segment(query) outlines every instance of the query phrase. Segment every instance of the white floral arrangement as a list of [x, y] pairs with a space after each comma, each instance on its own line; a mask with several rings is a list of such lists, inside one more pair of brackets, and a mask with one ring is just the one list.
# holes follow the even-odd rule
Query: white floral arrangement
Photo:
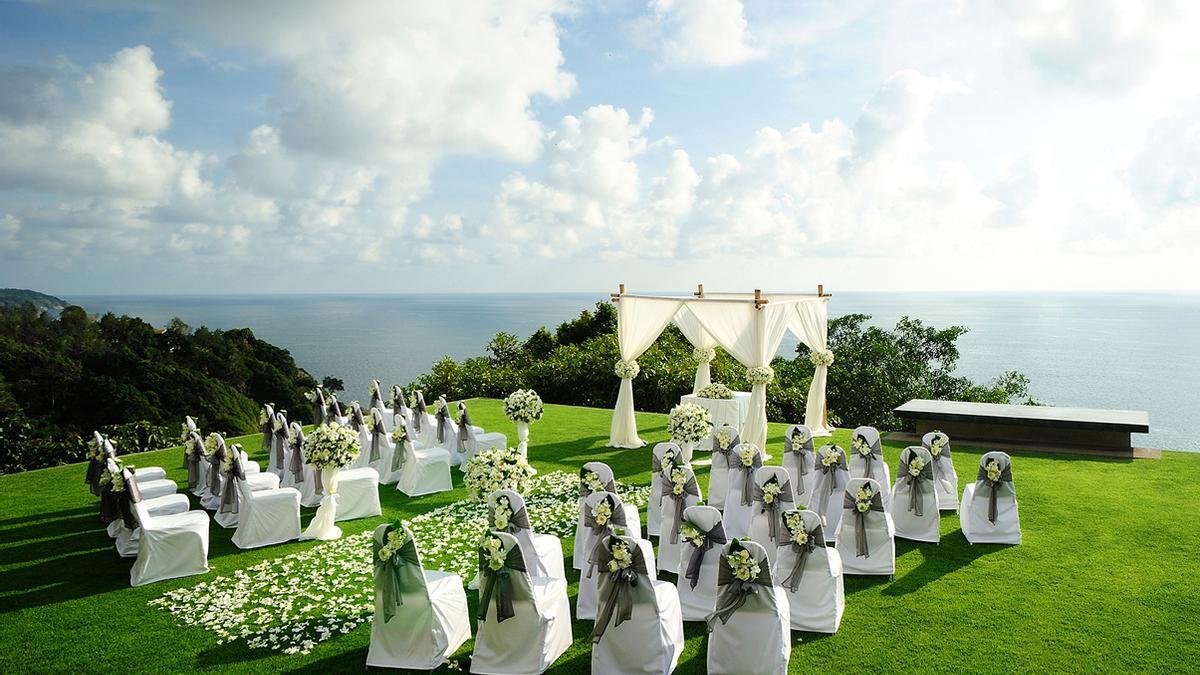
[[229, 447], [229, 452], [226, 453], [222, 463], [222, 471], [229, 474], [232, 470], [233, 462], [233, 458], [240, 455], [242, 448], [241, 444], [236, 443]]
[[679, 534], [682, 540], [689, 543], [698, 549], [704, 545], [705, 533], [699, 530], [697, 527], [686, 521], [680, 522]]
[[741, 464], [746, 467], [750, 467], [754, 465], [754, 460], [758, 450], [753, 445], [747, 444], [741, 444], [738, 449], [737, 452]]
[[105, 455], [103, 443], [97, 441], [94, 436], [87, 441], [87, 456], [89, 460], [98, 460]]
[[841, 454], [835, 446], [824, 446], [819, 452], [821, 464], [825, 467], [829, 467], [837, 464], [841, 458]]
[[217, 432], [211, 432], [204, 440], [205, 457], [211, 457], [218, 447], [220, 438]]
[[673, 468], [670, 475], [670, 479], [672, 487], [672, 494], [677, 495], [682, 495], [690, 479], [689, 473], [682, 468]]
[[832, 350], [826, 349], [821, 349], [819, 350], [812, 350], [809, 355], [809, 360], [814, 366], [821, 367], [828, 367], [834, 362], [834, 354]]
[[122, 471], [125, 467], [120, 460], [116, 460], [116, 471], [110, 471], [108, 463], [106, 463], [100, 475], [99, 482], [100, 487], [110, 486], [111, 492], [123, 492], [126, 488]]
[[722, 429], [715, 432], [715, 436], [718, 446], [721, 450], [727, 450], [732, 442], [732, 433], [727, 429]]
[[774, 369], [770, 366], [756, 366], [747, 368], [746, 373], [746, 378], [751, 385], [766, 385], [773, 381], [775, 374]]
[[435, 416], [443, 411], [447, 409], [447, 403], [444, 398], [440, 397], [435, 400], [433, 406], [434, 410], [433, 413]]
[[392, 529], [388, 531], [384, 545], [380, 548], [379, 557], [382, 562], [386, 562], [408, 542], [409, 538], [409, 534], [407, 530], [398, 523], [395, 523]]
[[867, 513], [871, 508], [871, 502], [875, 494], [869, 484], [864, 483], [859, 488], [855, 496], [855, 508], [860, 513]]
[[180, 434], [179, 439], [180, 443], [186, 445], [188, 441], [190, 436], [191, 430], [186, 423], [180, 423]]
[[585, 470], [581, 479], [589, 492], [598, 492], [605, 491], [607, 488], [606, 484], [602, 481], [598, 473], [590, 470]]
[[996, 460], [992, 459], [985, 466], [986, 473], [988, 480], [994, 483], [999, 480], [1002, 474], [1002, 470], [999, 464]]
[[862, 456], [865, 457], [872, 454], [872, 449], [871, 447], [862, 436], [855, 436], [852, 442], [852, 450]]
[[497, 571], [503, 568], [506, 562], [507, 554], [504, 550], [504, 545], [502, 540], [498, 537], [489, 534], [485, 536], [481, 546], [484, 556], [490, 570]]
[[408, 437], [407, 425], [397, 422], [391, 435], [391, 439], [398, 449], [409, 440]]
[[540, 419], [544, 411], [544, 404], [537, 392], [532, 389], [518, 389], [504, 399], [504, 407], [505, 413], [509, 420], [513, 422], [531, 423]]
[[608, 563], [608, 572], [613, 573], [629, 568], [633, 562], [633, 555], [627, 544], [621, 540], [614, 540], [610, 549], [612, 558]]
[[316, 389], [312, 391], [308, 391], [304, 393], [304, 396], [307, 401], [314, 404], [317, 400], [317, 394]]
[[695, 361], [700, 364], [706, 363], [710, 363], [715, 359], [716, 351], [714, 348], [706, 347], [697, 347], [693, 349], [692, 356]]
[[272, 430], [277, 433], [285, 430], [287, 425], [286, 422], [286, 410], [282, 410], [274, 416]]
[[937, 430], [934, 430], [930, 445], [930, 453], [936, 458], [941, 455], [943, 449], [948, 441], [948, 437], [944, 433]]
[[612, 507], [607, 499], [602, 499], [591, 510], [593, 518], [597, 524], [602, 526], [608, 523], [612, 516]]
[[493, 524], [496, 530], [503, 530], [508, 527], [510, 519], [513, 514], [509, 498], [500, 494], [495, 503], [493, 509], [494, 513]]
[[633, 379], [637, 377], [640, 372], [640, 366], [636, 360], [632, 361], [627, 361], [621, 360], [616, 363], [614, 367], [615, 374], [622, 379]]
[[491, 448], [475, 455], [467, 464], [464, 476], [464, 484], [474, 500], [485, 500], [488, 495], [500, 489], [508, 489], [521, 494], [528, 492], [531, 478], [534, 474], [533, 468], [522, 454], [511, 448]]
[[764, 504], [771, 504], [775, 502], [781, 491], [781, 485], [776, 481], [766, 482], [762, 487]]
[[713, 426], [711, 414], [706, 408], [693, 403], [684, 403], [673, 408], [669, 413], [668, 430], [671, 438], [681, 443], [696, 443], [708, 436]]
[[319, 469], [343, 469], [352, 465], [360, 453], [361, 448], [358, 434], [348, 427], [335, 424], [322, 424], [308, 435], [305, 442], [305, 457], [308, 463]]
[[804, 520], [801, 514], [797, 512], [790, 512], [785, 515], [785, 519], [787, 527], [791, 535], [791, 540], [794, 544], [803, 546], [809, 541], [809, 534], [804, 523]]
[[919, 476], [926, 465], [926, 461], [922, 458], [918, 456], [911, 456], [909, 463], [909, 475], [915, 477]]
[[757, 578], [760, 573], [760, 563], [754, 559], [749, 550], [741, 548], [735, 551], [732, 551], [725, 556], [727, 562], [736, 578], [742, 581], [749, 581]]
[[726, 385], [719, 383], [712, 383], [696, 391], [696, 396], [701, 398], [712, 399], [728, 400], [734, 397], [733, 391]]
[[[263, 406], [260, 410], [258, 418], [258, 423], [260, 427], [266, 424], [268, 420], [266, 410], [268, 406]], [[274, 409], [274, 404], [266, 404], [273, 409]]]
[[798, 427], [792, 430], [791, 438], [793, 445], [798, 446], [796, 447], [802, 446], [810, 440], [806, 433], [800, 428]]

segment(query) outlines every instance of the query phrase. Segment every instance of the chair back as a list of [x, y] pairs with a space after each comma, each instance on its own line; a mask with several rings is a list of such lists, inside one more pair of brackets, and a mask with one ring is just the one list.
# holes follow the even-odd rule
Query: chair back
[[[715, 427], [712, 432], [712, 450], [714, 454], [713, 463], [714, 468], [724, 469], [735, 465], [735, 460], [732, 456], [733, 449], [740, 443], [740, 435], [737, 428], [726, 423]], [[725, 458], [723, 462], [718, 459], [718, 455]]]
[[975, 499], [986, 498], [990, 492], [989, 486], [991, 482], [987, 478], [989, 464], [993, 461], [997, 463], [1000, 473], [999, 478], [996, 482], [998, 488], [997, 492], [1000, 498], [1015, 498], [1015, 488], [1013, 482], [1011, 466], [1011, 458], [1007, 453], [1000, 451], [990, 451], [980, 457], [976, 481]]
[[945, 433], [938, 431], [932, 431], [922, 435], [922, 446], [928, 450], [933, 454], [934, 444], [936, 440], [940, 440], [940, 451], [937, 456], [939, 458], [944, 457], [949, 458], [951, 455], [951, 446], [950, 437]]
[[[538, 595], [533, 593], [529, 575], [526, 569], [522, 550], [517, 539], [509, 533], [489, 530], [480, 541], [480, 558], [477, 575], [480, 584], [479, 619], [485, 622], [497, 621], [501, 623], [509, 618], [503, 610], [506, 605], [515, 615], [529, 611], [544, 615], [538, 604]], [[498, 571], [492, 569], [483, 553], [484, 547], [489, 538], [500, 538], [505, 561], [503, 569]]]
[[602, 462], [586, 462], [582, 467], [580, 473], [580, 491], [581, 499], [585, 499], [588, 495], [594, 491], [585, 479], [586, 473], [591, 472], [595, 474], [598, 478], [598, 483], [604, 487], [606, 491], [615, 493], [615, 484], [613, 471], [608, 465]]
[[[531, 526], [528, 519], [528, 514], [523, 496], [517, 492], [509, 489], [499, 489], [489, 494], [486, 501], [488, 509], [488, 528], [516, 535], [519, 530], [530, 530]], [[507, 498], [507, 506], [509, 513], [504, 516], [503, 521], [497, 519], [497, 512], [500, 498]]]
[[714, 507], [705, 505], [693, 505], [684, 510], [684, 520], [691, 523], [705, 531], [711, 530], [718, 523], [722, 522], [722, 515], [720, 510]]
[[668, 461], [673, 462], [683, 462], [684, 458], [682, 450], [678, 444], [671, 441], [657, 443], [654, 447], [652, 453], [652, 475], [659, 473], [665, 469]]
[[790, 425], [785, 434], [785, 452], [792, 453], [800, 453], [802, 452], [810, 454], [814, 452], [813, 435], [811, 430], [808, 426], [801, 424]]

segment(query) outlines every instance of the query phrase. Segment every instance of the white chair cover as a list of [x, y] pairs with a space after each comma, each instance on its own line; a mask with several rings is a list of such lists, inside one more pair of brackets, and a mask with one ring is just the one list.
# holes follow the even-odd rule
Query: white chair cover
[[684, 460], [682, 450], [675, 442], [660, 442], [655, 445], [652, 452], [651, 475], [651, 490], [647, 510], [647, 536], [656, 536], [660, 534], [660, 515], [662, 495], [662, 478], [661, 473], [666, 464]]
[[[300, 538], [300, 492], [292, 488], [282, 488], [255, 490], [248, 480], [235, 480], [236, 474], [241, 466], [235, 466], [230, 478], [236, 491], [236, 498], [232, 500], [238, 522], [231, 541], [239, 548], [246, 549], [281, 543]], [[266, 477], [276, 478], [271, 474], [261, 474]], [[235, 465], [240, 463], [235, 457]]]
[[615, 493], [616, 489], [612, 470], [603, 462], [586, 462], [580, 469], [580, 483], [578, 505], [579, 510], [573, 548], [573, 567], [577, 570], [582, 570], [586, 568], [588, 555], [591, 551], [587, 546], [587, 530], [584, 525], [585, 517], [585, 500], [593, 492], [585, 478], [589, 471], [597, 475], [599, 483], [604, 486], [606, 491]]
[[[782, 514], [795, 507], [792, 479], [788, 470], [780, 466], [763, 466], [755, 472], [753, 480], [753, 497], [752, 518], [749, 531], [750, 538], [761, 545], [767, 553], [769, 562], [773, 564], [775, 560], [776, 550], [781, 541], [785, 541], [787, 535], [782, 522]], [[779, 486], [780, 490], [777, 496], [768, 504], [764, 488], [771, 483]]]
[[[817, 473], [812, 494], [806, 506], [821, 515], [825, 523], [824, 531], [826, 542], [833, 543], [836, 539], [837, 527], [840, 522], [844, 489], [850, 479], [848, 468], [848, 459], [844, 450], [838, 446], [827, 444], [819, 448], [815, 455]], [[833, 453], [837, 458], [836, 464], [827, 464], [825, 458], [828, 453]]]
[[[650, 570], [651, 566], [638, 539], [614, 536], [605, 538], [594, 553], [597, 557], [598, 588], [602, 607], [592, 630], [591, 673], [669, 673], [674, 670], [684, 646], [683, 626], [678, 595], [674, 586], [668, 582], [656, 580]], [[633, 562], [628, 569], [610, 573], [607, 565], [612, 558], [610, 548], [615, 540], [623, 543], [632, 554]], [[632, 610], [626, 617], [622, 615], [620, 608], [626, 598]]]
[[[890, 514], [886, 512], [882, 503], [881, 488], [872, 478], [851, 478], [844, 492], [843, 513], [840, 521], [836, 547], [842, 559], [843, 571], [848, 574], [875, 575], [894, 575], [895, 566], [894, 525]], [[869, 511], [860, 514], [855, 507], [855, 497], [860, 487], [868, 485], [875, 494]]]
[[805, 425], [799, 424], [790, 426], [785, 434], [785, 448], [782, 463], [791, 476], [794, 493], [797, 503], [809, 504], [816, 482], [815, 454], [812, 431]]
[[[779, 546], [772, 576], [789, 596], [791, 629], [821, 633], [835, 633], [840, 625], [845, 605], [841, 558], [837, 550], [825, 545], [821, 515], [809, 510], [792, 510], [784, 514], [785, 538]], [[803, 529], [805, 542], [801, 545], [792, 538], [797, 529], [788, 524], [788, 518], [796, 518]]]
[[[106, 491], [105, 498], [111, 500], [112, 514], [108, 529], [119, 555], [123, 557], [136, 557], [140, 530], [133, 504], [141, 501], [153, 516], [163, 516], [186, 512], [190, 507], [190, 502], [186, 494], [167, 493], [160, 496], [148, 497], [140, 489], [139, 479], [132, 470], [126, 469], [121, 472], [126, 486], [123, 492]], [[111, 473], [120, 470], [115, 459], [109, 455], [105, 460]], [[160, 483], [165, 481], [150, 481], [150, 483]]]
[[562, 579], [530, 576], [523, 568], [523, 558], [516, 540], [511, 534], [500, 532], [487, 535], [499, 537], [508, 556], [505, 569], [507, 584], [512, 590], [512, 615], [502, 619], [497, 614], [497, 598], [501, 590], [495, 587], [490, 598], [485, 597], [491, 572], [488, 566], [481, 564], [478, 573], [481, 591], [476, 637], [470, 672], [499, 675], [523, 675], [545, 672], [572, 643], [571, 622], [566, 581]]
[[367, 456], [368, 458], [367, 465], [376, 470], [377, 474], [382, 476], [386, 473], [391, 473], [394, 445], [389, 437], [384, 421], [385, 417], [380, 408], [372, 408], [370, 412], [371, 430], [368, 436]]
[[[731, 462], [728, 475], [728, 483], [723, 510], [723, 520], [726, 533], [731, 539], [749, 536], [751, 519], [753, 514], [753, 476], [755, 471], [764, 465], [762, 450], [750, 443], [740, 443], [734, 450], [730, 458]], [[738, 456], [742, 449], [747, 447], [754, 450], [750, 465], [746, 465]]]
[[[409, 496], [416, 496], [452, 490], [453, 486], [450, 470], [450, 455], [444, 448], [426, 447], [419, 441], [410, 441], [405, 442], [403, 449], [397, 448], [396, 452], [402, 452], [403, 460], [399, 468], [400, 476], [397, 482], [397, 490]], [[406, 422], [409, 440], [418, 437], [411, 425]]]
[[[937, 543], [940, 539], [940, 515], [935, 487], [933, 459], [928, 450], [918, 446], [911, 446], [904, 449], [900, 455], [896, 482], [893, 488], [890, 511], [895, 527], [895, 536], [911, 540]], [[914, 474], [912, 461], [918, 457], [923, 463], [922, 469]]]
[[447, 656], [453, 653], [470, 638], [470, 615], [462, 580], [458, 575], [438, 570], [423, 570], [420, 555], [411, 533], [405, 530], [408, 541], [396, 555], [396, 560], [381, 561], [379, 554], [393, 525], [381, 524], [374, 532], [373, 558], [375, 573], [375, 610], [367, 659], [367, 666], [432, 670], [443, 664]]
[[691, 506], [684, 511], [684, 520], [706, 535], [704, 544], [697, 546], [691, 542], [686, 543], [681, 554], [676, 585], [681, 605], [683, 621], [705, 621], [715, 608], [719, 557], [722, 548], [728, 541], [723, 529], [720, 510], [710, 506]]
[[411, 412], [413, 426], [417, 434], [417, 439], [428, 448], [437, 446], [436, 437], [436, 420], [429, 412], [422, 391], [415, 392], [416, 404]]
[[[640, 527], [638, 513], [635, 506], [623, 504], [621, 497], [614, 492], [592, 492], [585, 501], [585, 545], [587, 565], [581, 573], [577, 596], [576, 619], [595, 619], [598, 608], [598, 576], [591, 566], [592, 551], [607, 536], [613, 533], [613, 527], [624, 527], [626, 535], [640, 540]], [[603, 524], [595, 522], [593, 514], [600, 503], [607, 500], [613, 514], [610, 520]], [[654, 559], [653, 547], [647, 539], [639, 541], [647, 560]]]
[[446, 449], [449, 453], [452, 466], [460, 466], [464, 461], [464, 455], [458, 451], [458, 431], [450, 412], [448, 404], [444, 396], [439, 396], [435, 407], [436, 411], [434, 416], [435, 426], [435, 435], [432, 445]]
[[467, 463], [477, 454], [491, 448], [507, 449], [507, 438], [505, 434], [498, 432], [485, 432], [482, 427], [473, 425], [465, 402], [458, 402], [459, 419], [455, 426], [455, 431], [458, 446], [457, 450], [463, 458], [459, 469], [465, 470]]
[[[681, 464], [665, 466], [661, 476], [663, 493], [662, 502], [662, 531], [660, 535], [657, 569], [665, 572], [676, 573], [680, 563], [681, 554], [685, 547], [679, 535], [679, 529], [686, 509], [700, 502], [700, 488], [694, 472], [689, 466]], [[682, 479], [681, 492], [676, 494], [672, 475], [677, 472]]]
[[[937, 493], [939, 510], [958, 510], [958, 478], [952, 460], [950, 439], [945, 433], [933, 431], [922, 435], [922, 446], [934, 456], [934, 483]], [[942, 441], [936, 444], [938, 452], [934, 455], [935, 440]]]
[[363, 411], [359, 402], [355, 400], [352, 404], [347, 424], [358, 434], [360, 448], [358, 456], [349, 468], [354, 469], [370, 466], [371, 429], [368, 425], [368, 419], [374, 420], [369, 414]]
[[382, 515], [378, 486], [379, 476], [375, 469], [368, 467], [344, 470], [339, 475], [337, 488], [337, 504], [335, 522]]
[[740, 442], [740, 436], [736, 427], [729, 425], [722, 425], [714, 428], [712, 434], [712, 459], [710, 471], [708, 490], [708, 504], [719, 509], [723, 508], [728, 487], [728, 476], [729, 468], [736, 465], [737, 461], [733, 454], [734, 449]]
[[131, 585], [135, 587], [162, 580], [204, 573], [208, 571], [207, 557], [209, 538], [209, 517], [204, 511], [196, 510], [164, 516], [154, 516], [143, 502], [133, 504], [141, 534], [138, 541], [138, 554], [130, 573]]
[[[849, 462], [850, 474], [852, 478], [870, 478], [880, 485], [883, 491], [882, 499], [886, 509], [890, 504], [890, 489], [892, 482], [888, 466], [883, 456], [880, 435], [876, 428], [869, 426], [860, 426], [855, 429], [852, 436], [852, 446], [849, 452]], [[870, 452], [865, 456], [855, 447], [866, 448]]]
[[[240, 512], [240, 493], [235, 483], [243, 483], [252, 491], [276, 490], [280, 488], [280, 479], [273, 473], [265, 473], [249, 474], [243, 470], [240, 478], [235, 479], [231, 476], [232, 470], [223, 472], [222, 491], [213, 520], [223, 528], [229, 529], [238, 527]], [[241, 461], [244, 467], [245, 453], [241, 451]], [[234, 447], [229, 452], [236, 452]]]
[[[1021, 532], [1014, 484], [1012, 478], [1011, 459], [1006, 453], [994, 451], [984, 454], [980, 459], [979, 468], [975, 482], [965, 486], [959, 514], [961, 527], [965, 537], [971, 544], [982, 543], [1021, 544]], [[1001, 474], [995, 482], [988, 479], [987, 466], [993, 460], [997, 462]]]
[[289, 425], [286, 416], [286, 411], [278, 411], [272, 421], [272, 429], [268, 462], [268, 471], [276, 475], [282, 481], [285, 475], [291, 449], [287, 439]]
[[[533, 576], [559, 578], [566, 579], [561, 540], [556, 536], [548, 534], [537, 534], [531, 528], [526, 504], [520, 493], [503, 488], [492, 493], [487, 497], [489, 527], [494, 530], [508, 532], [516, 538], [522, 550], [527, 571]], [[508, 508], [512, 513], [501, 519], [497, 513], [497, 502], [502, 497], [508, 500]]]
[[308, 462], [305, 447], [305, 436], [298, 423], [293, 423], [293, 449], [295, 456], [293, 463], [298, 461], [303, 471], [299, 474], [302, 478], [293, 478], [293, 486], [301, 492], [301, 506], [310, 508], [318, 506], [324, 496], [324, 487], [321, 481], [320, 470]]
[[263, 421], [259, 428], [262, 436], [261, 443], [261, 450], [264, 452], [270, 452], [273, 434], [273, 427], [276, 412], [272, 403], [262, 405], [261, 416]]
[[[789, 624], [789, 601], [783, 589], [774, 585], [765, 550], [753, 541], [734, 540], [722, 547], [719, 571], [717, 608], [709, 620], [707, 670], [709, 674], [752, 675], [779, 675], [787, 672], [791, 648]], [[752, 581], [744, 582], [735, 578], [724, 556], [740, 548], [747, 549], [760, 566], [760, 574]], [[754, 588], [752, 593], [740, 593], [737, 589], [743, 586]]]

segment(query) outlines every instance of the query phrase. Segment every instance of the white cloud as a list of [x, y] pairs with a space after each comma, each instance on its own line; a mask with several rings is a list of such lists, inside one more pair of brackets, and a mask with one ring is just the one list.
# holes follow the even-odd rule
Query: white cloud
[[756, 43], [750, 31], [741, 0], [651, 0], [650, 13], [635, 23], [635, 39], [644, 46], [657, 48], [665, 65], [676, 67], [728, 67], [763, 58], [765, 53]]

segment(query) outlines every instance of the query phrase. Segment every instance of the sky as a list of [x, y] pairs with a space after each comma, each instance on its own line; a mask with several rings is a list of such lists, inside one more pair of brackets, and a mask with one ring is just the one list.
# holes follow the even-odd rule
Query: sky
[[973, 290], [1200, 290], [1200, 77], [1200, 3], [1159, 0], [832, 1], [678, 0], [571, 2], [565, 0], [153, 2], [0, 2], [0, 284], [54, 293], [483, 292], [684, 290], [703, 282], [708, 290]]

